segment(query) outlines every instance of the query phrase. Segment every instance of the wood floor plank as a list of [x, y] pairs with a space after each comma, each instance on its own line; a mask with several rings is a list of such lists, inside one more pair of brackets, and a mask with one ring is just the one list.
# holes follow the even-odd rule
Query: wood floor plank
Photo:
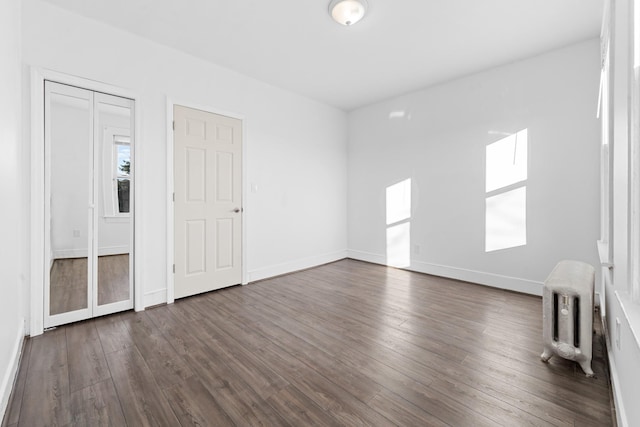
[[389, 421], [377, 412], [368, 410], [366, 404], [344, 389], [342, 384], [334, 382], [322, 375], [314, 368], [294, 358], [283, 349], [276, 345], [271, 345], [258, 350], [256, 354], [280, 372], [286, 373], [286, 378], [301, 392], [308, 396], [319, 406], [324, 410], [329, 412], [344, 425], [374, 425], [378, 426], [391, 425]]
[[[311, 366], [326, 377], [339, 382], [360, 400], [365, 402], [378, 392], [378, 385], [356, 370], [350, 370], [331, 353], [327, 353], [328, 347], [323, 341], [315, 342], [309, 342], [310, 336], [299, 336], [294, 334], [286, 327], [281, 327], [269, 321], [266, 317], [252, 310], [251, 317], [258, 316], [259, 321], [252, 324], [262, 333], [275, 343], [285, 348], [295, 358]], [[225, 305], [233, 305], [233, 301], [227, 301]]]
[[100, 339], [104, 353], [109, 353], [127, 348], [136, 344], [129, 331], [122, 320], [121, 316], [115, 315], [111, 315], [95, 319], [94, 323]]
[[[528, 388], [514, 382], [512, 378], [502, 377], [486, 370], [481, 366], [450, 365], [442, 368], [439, 377], [447, 381], [456, 383], [464, 387], [469, 387], [542, 419], [548, 423], [559, 426], [566, 426], [568, 421], [575, 415], [575, 411], [568, 411], [552, 400], [548, 400], [532, 394]], [[460, 403], [467, 404], [463, 396]]]
[[27, 338], [24, 341], [19, 370], [17, 376], [15, 385], [10, 397], [5, 415], [2, 422], [2, 426], [8, 425], [9, 426], [18, 424], [22, 407], [23, 396], [25, 387], [30, 356], [31, 344], [31, 339]]
[[610, 421], [609, 404], [607, 399], [597, 399], [592, 393], [592, 389], [588, 387], [578, 388], [578, 382], [572, 383], [559, 380], [557, 376], [551, 375], [544, 375], [547, 379], [541, 378], [514, 370], [497, 362], [492, 362], [486, 358], [474, 364], [470, 359], [469, 363], [473, 365], [475, 369], [482, 369], [488, 371], [493, 376], [507, 380], [513, 384], [526, 390], [541, 398], [555, 402], [581, 416], [597, 420], [607, 425]]
[[166, 388], [171, 387], [185, 380], [193, 375], [192, 369], [177, 353], [167, 340], [163, 337], [150, 336], [149, 339], [143, 341], [137, 344], [137, 348], [143, 356], [147, 364], [153, 373], [154, 377], [161, 388]]
[[387, 419], [375, 410], [371, 410], [366, 404], [356, 398], [347, 391], [333, 382], [329, 380], [312, 369], [309, 369], [297, 377], [292, 377], [290, 381], [295, 387], [299, 391], [310, 399], [324, 411], [329, 414], [338, 421], [340, 425], [351, 426], [390, 426], [394, 425], [391, 421]]
[[177, 417], [182, 427], [211, 425], [223, 427], [235, 425], [231, 419], [220, 406], [214, 397], [201, 383], [197, 377], [193, 376], [186, 380], [164, 390], [164, 392], [170, 405]]
[[139, 321], [127, 323], [129, 331], [136, 343], [136, 347], [144, 359], [153, 374], [156, 381], [161, 388], [166, 388], [171, 387], [193, 375], [193, 372], [186, 362], [181, 358], [166, 338], [154, 324], [147, 312], [138, 314]]
[[126, 424], [120, 403], [114, 386], [111, 378], [94, 384], [82, 389], [71, 393], [72, 426], [85, 426], [89, 427], [98, 426], [122, 426]]
[[196, 296], [136, 313], [129, 312], [55, 329], [28, 341], [3, 426], [76, 425], [197, 425], [278, 426], [322, 425], [475, 426], [612, 426], [605, 344], [599, 319], [594, 323], [593, 368], [598, 378], [586, 378], [577, 364], [554, 356], [546, 365], [540, 361], [542, 327], [541, 298], [352, 260], [345, 260], [312, 269]]
[[553, 423], [549, 422], [516, 407], [502, 400], [475, 388], [466, 385], [447, 377], [443, 377], [435, 380], [431, 385], [441, 393], [459, 402], [467, 405], [475, 411], [482, 413], [488, 418], [492, 420], [498, 425], [511, 425], [537, 427], [548, 426], [553, 426]]
[[119, 397], [126, 423], [132, 426], [178, 426], [178, 421], [156, 381], [153, 374], [135, 346], [107, 354], [106, 357], [116, 390]]
[[201, 379], [202, 383], [216, 399], [219, 404], [236, 425], [266, 426], [271, 425], [284, 425], [288, 424], [266, 401], [255, 392], [253, 388], [235, 373], [232, 368], [223, 361], [219, 360], [217, 355], [208, 347], [204, 347], [199, 351], [195, 351], [185, 355], [185, 359], [190, 363], [196, 373], [197, 377]]
[[[204, 345], [200, 337], [207, 335], [201, 324], [197, 323], [189, 325], [184, 325], [180, 323], [176, 323], [169, 320], [166, 325], [160, 326], [163, 336], [166, 340], [173, 348], [178, 355], [183, 355], [192, 353], [200, 349]], [[148, 315], [155, 321], [161, 319], [166, 315], [166, 310], [149, 310]]]
[[[350, 310], [338, 310], [329, 306], [321, 306], [326, 309], [321, 311], [314, 310], [307, 301], [291, 297], [287, 298], [280, 294], [264, 291], [260, 293], [263, 298], [261, 306], [268, 305], [277, 311], [287, 310], [291, 317], [326, 334], [340, 337], [344, 340], [349, 339], [351, 345], [355, 344], [359, 339], [364, 337], [371, 340], [376, 340], [380, 343], [399, 352], [419, 352], [420, 349], [438, 354], [447, 358], [462, 361], [468, 352], [445, 342], [425, 338], [418, 334], [413, 333], [400, 326], [385, 326], [386, 334], [380, 334], [380, 329], [372, 325], [368, 319], [354, 319]], [[351, 319], [349, 323], [336, 324], [331, 320], [336, 317], [346, 320]]]
[[424, 411], [420, 408], [406, 401], [388, 390], [383, 389], [369, 402], [369, 406], [373, 408], [395, 424], [401, 426], [423, 426], [444, 427], [453, 425], [444, 422]]
[[318, 406], [307, 396], [291, 385], [290, 385], [269, 397], [268, 402], [278, 411], [286, 417], [291, 424], [299, 426], [341, 426], [342, 424], [328, 413]]
[[31, 339], [31, 349], [29, 357], [29, 364], [23, 397], [22, 408], [18, 425], [22, 426], [33, 427], [51, 425], [68, 425], [71, 421], [68, 366], [67, 361], [67, 350], [65, 328], [60, 328], [55, 330], [49, 331], [42, 335]]
[[68, 353], [69, 375], [69, 387], [71, 393], [85, 388], [91, 385], [110, 379], [110, 375], [98, 333], [92, 320], [85, 322], [80, 322], [70, 325], [66, 329], [66, 336]]
[[427, 386], [422, 382], [417, 381], [409, 375], [402, 374], [391, 366], [382, 363], [368, 355], [360, 353], [353, 349], [349, 349], [337, 358], [346, 362], [350, 367], [361, 371], [389, 391], [445, 422], [455, 425], [468, 425], [487, 426], [495, 424], [480, 413], [468, 408], [439, 391], [432, 388], [433, 380], [431, 378]]
[[253, 354], [245, 350], [231, 337], [216, 325], [205, 320], [205, 328], [209, 336], [216, 337], [217, 341], [219, 345], [212, 345], [207, 342], [207, 346], [219, 356], [235, 373], [240, 378], [250, 385], [261, 397], [266, 398], [288, 385], [288, 382], [278, 373], [260, 359]]

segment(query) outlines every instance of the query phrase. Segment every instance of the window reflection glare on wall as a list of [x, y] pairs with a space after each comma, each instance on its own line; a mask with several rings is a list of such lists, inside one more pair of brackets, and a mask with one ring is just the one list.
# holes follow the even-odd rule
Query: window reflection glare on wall
[[410, 266], [410, 249], [411, 245], [410, 230], [411, 208], [411, 179], [407, 179], [396, 184], [390, 186], [386, 188], [386, 218], [387, 228], [386, 232], [387, 254], [387, 264], [391, 266], [403, 268]]
[[526, 188], [528, 153], [528, 129], [524, 129], [486, 146], [486, 203], [485, 246], [486, 252], [526, 245]]

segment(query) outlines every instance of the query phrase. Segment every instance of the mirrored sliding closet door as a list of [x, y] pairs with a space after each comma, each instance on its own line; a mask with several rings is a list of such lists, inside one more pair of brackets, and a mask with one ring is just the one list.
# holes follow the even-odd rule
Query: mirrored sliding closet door
[[133, 194], [134, 160], [132, 156], [134, 140], [133, 129], [133, 100], [53, 82], [45, 81], [45, 272], [45, 328], [133, 308]]

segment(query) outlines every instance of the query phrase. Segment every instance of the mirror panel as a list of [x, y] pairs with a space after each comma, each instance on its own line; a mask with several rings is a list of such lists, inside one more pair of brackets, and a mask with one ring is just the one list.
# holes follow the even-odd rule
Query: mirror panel
[[133, 141], [131, 129], [132, 117], [131, 100], [104, 94], [96, 94], [95, 110], [96, 120], [95, 138], [98, 142], [96, 159], [97, 181], [97, 217], [96, 221], [97, 231], [97, 306], [128, 300], [131, 298], [131, 268], [132, 220], [132, 191], [133, 165], [131, 153]]
[[49, 98], [49, 143], [50, 211], [50, 265], [49, 290], [50, 314], [54, 315], [88, 308], [89, 264], [91, 233], [91, 213], [89, 206], [92, 189], [91, 171], [92, 145], [91, 114], [92, 107], [89, 93], [76, 88], [70, 88], [69, 93], [51, 92]]

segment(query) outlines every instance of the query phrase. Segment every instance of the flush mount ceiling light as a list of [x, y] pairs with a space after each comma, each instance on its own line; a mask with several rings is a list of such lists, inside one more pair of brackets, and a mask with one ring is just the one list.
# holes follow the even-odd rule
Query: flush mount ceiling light
[[332, 0], [329, 5], [329, 13], [335, 21], [343, 25], [349, 26], [354, 24], [361, 20], [365, 14], [368, 6], [366, 0]]

